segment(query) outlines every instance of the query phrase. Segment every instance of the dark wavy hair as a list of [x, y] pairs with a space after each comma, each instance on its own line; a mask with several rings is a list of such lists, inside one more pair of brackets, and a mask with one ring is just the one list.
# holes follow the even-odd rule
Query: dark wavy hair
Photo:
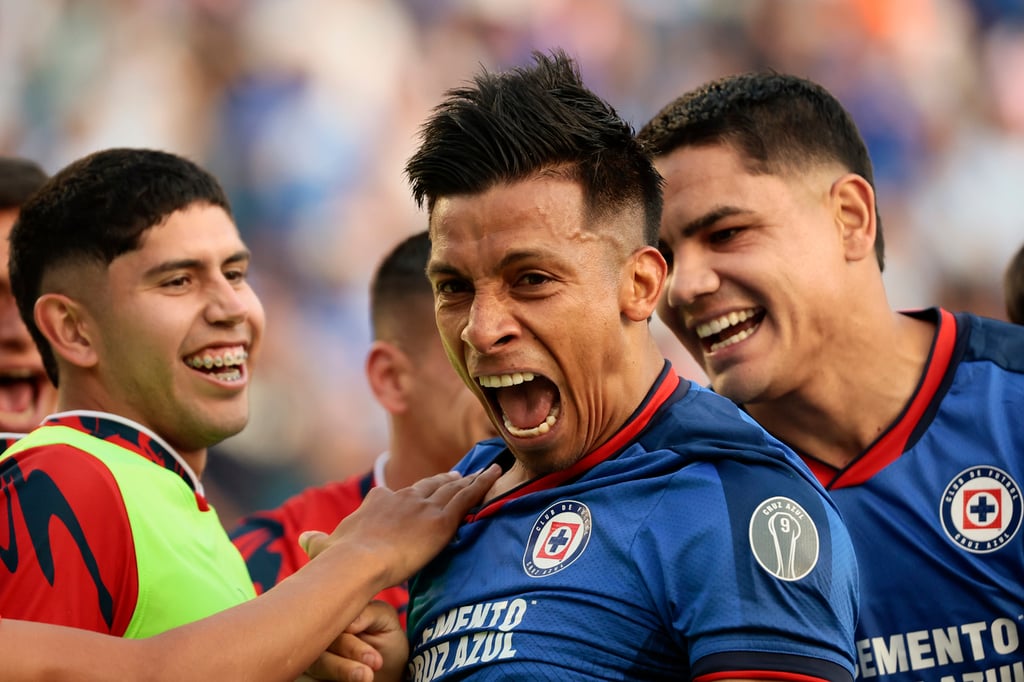
[[[735, 147], [745, 158], [748, 170], [756, 174], [774, 174], [798, 170], [807, 164], [837, 162], [851, 172], [861, 176], [874, 188], [872, 164], [865, 144], [852, 118], [836, 98], [823, 87], [807, 79], [772, 72], [733, 75], [712, 81], [679, 97], [660, 110], [638, 133], [638, 141], [655, 157], [666, 155], [681, 147], [723, 143]], [[881, 219], [876, 205], [876, 226], [875, 255], [880, 268], [884, 269], [884, 243]]]

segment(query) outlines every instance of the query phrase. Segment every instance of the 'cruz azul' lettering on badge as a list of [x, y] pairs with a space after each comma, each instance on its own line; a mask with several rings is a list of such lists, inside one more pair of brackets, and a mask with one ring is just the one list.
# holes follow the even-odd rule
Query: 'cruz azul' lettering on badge
[[570, 500], [555, 503], [546, 509], [535, 521], [524, 553], [523, 566], [527, 575], [537, 578], [544, 577], [565, 569], [579, 558], [585, 550], [590, 538], [592, 527], [592, 518], [589, 508], [581, 502]]
[[1011, 540], [1020, 529], [1024, 505], [1021, 498], [1021, 491], [1016, 481], [1004, 471], [996, 467], [980, 465], [965, 469], [952, 479], [945, 490], [940, 503], [940, 517], [945, 534], [955, 543], [968, 552], [981, 554], [997, 550]]
[[796, 502], [786, 497], [776, 496], [765, 500], [758, 505], [751, 517], [749, 527], [749, 540], [755, 559], [762, 568], [777, 578], [787, 581], [799, 580], [809, 574], [817, 563], [819, 556], [819, 539], [817, 529], [810, 515]]

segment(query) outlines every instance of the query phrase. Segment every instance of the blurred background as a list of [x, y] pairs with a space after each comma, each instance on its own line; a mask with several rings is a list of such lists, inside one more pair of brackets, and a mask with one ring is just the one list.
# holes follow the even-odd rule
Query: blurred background
[[[637, 127], [684, 90], [726, 73], [768, 68], [812, 78], [829, 88], [848, 107], [868, 143], [874, 164], [887, 244], [887, 280], [893, 305], [908, 308], [938, 305], [1004, 318], [1000, 276], [1014, 250], [1024, 241], [1024, 0], [31, 0], [0, 0], [0, 153], [34, 158], [51, 174], [81, 155], [110, 146], [157, 147], [193, 158], [220, 177], [233, 203], [239, 228], [255, 254], [253, 283], [268, 309], [268, 336], [254, 388], [252, 421], [243, 433], [218, 448], [205, 478], [226, 525], [248, 510], [275, 505], [299, 488], [365, 470], [386, 443], [386, 422], [363, 377], [363, 359], [369, 345], [368, 280], [379, 258], [399, 239], [427, 225], [410, 198], [402, 167], [415, 148], [418, 127], [446, 90], [466, 82], [482, 66], [492, 70], [528, 63], [531, 50], [560, 47], [579, 60], [585, 81]], [[704, 378], [660, 327], [666, 352], [685, 376]]]

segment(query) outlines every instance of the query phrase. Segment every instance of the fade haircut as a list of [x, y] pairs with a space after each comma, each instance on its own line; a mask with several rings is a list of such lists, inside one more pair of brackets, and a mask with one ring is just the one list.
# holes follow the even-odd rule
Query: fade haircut
[[197, 204], [219, 206], [231, 215], [228, 199], [216, 179], [193, 162], [166, 152], [144, 149], [115, 148], [94, 153], [72, 163], [57, 173], [22, 206], [19, 218], [11, 232], [10, 273], [12, 288], [20, 313], [40, 352], [49, 378], [56, 386], [58, 382], [56, 361], [50, 346], [35, 324], [34, 305], [42, 292], [42, 282], [48, 273], [65, 265], [91, 263], [107, 266], [118, 256], [138, 248], [143, 235], [175, 212]]
[[46, 183], [48, 176], [39, 165], [32, 161], [26, 159], [14, 157], [0, 157], [0, 210], [18, 209], [25, 203], [32, 194]]
[[[432, 287], [426, 273], [431, 247], [428, 231], [424, 230], [405, 238], [387, 253], [375, 270], [370, 287], [370, 318], [372, 335], [375, 340], [386, 340], [404, 345], [409, 317], [413, 318], [415, 329], [411, 330], [417, 339], [422, 330], [417, 326], [421, 318], [433, 320], [433, 300]], [[412, 349], [402, 348], [408, 352]]]
[[1024, 244], [1022, 244], [1008, 265], [1004, 275], [1005, 302], [1009, 321], [1024, 326]]
[[438, 197], [480, 193], [501, 182], [519, 181], [543, 172], [555, 172], [582, 185], [585, 204], [591, 217], [602, 217], [629, 207], [643, 212], [643, 240], [655, 246], [662, 204], [661, 178], [635, 138], [633, 129], [613, 108], [584, 85], [577, 64], [559, 49], [548, 55], [533, 51], [534, 65], [497, 73], [481, 70], [470, 86], [451, 89], [420, 129], [421, 146], [405, 166], [416, 203], [431, 212]]
[[[811, 81], [791, 75], [763, 72], [728, 76], [708, 83], [679, 97], [664, 107], [638, 134], [638, 139], [654, 157], [664, 156], [681, 147], [727, 144], [742, 154], [750, 173], [780, 175], [790, 172], [798, 172], [807, 165], [838, 163], [851, 172], [861, 176], [874, 188], [873, 170], [866, 146], [850, 114], [825, 88]], [[881, 219], [876, 202], [876, 226], [875, 255], [880, 269], [884, 269], [884, 243]]]

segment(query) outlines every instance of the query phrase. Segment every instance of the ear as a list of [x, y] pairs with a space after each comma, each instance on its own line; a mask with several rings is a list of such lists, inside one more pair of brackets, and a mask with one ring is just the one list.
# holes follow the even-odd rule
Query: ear
[[73, 365], [84, 368], [94, 367], [97, 363], [98, 358], [91, 332], [91, 327], [88, 315], [80, 303], [62, 294], [48, 293], [39, 297], [34, 308], [34, 318], [37, 326], [50, 345], [55, 355]]
[[632, 253], [626, 265], [620, 303], [622, 312], [628, 319], [637, 322], [649, 319], [655, 310], [661, 295], [667, 275], [668, 268], [665, 259], [658, 250], [650, 246], [645, 246]]
[[407, 394], [407, 379], [412, 366], [408, 356], [395, 344], [377, 339], [372, 344], [365, 363], [365, 371], [370, 387], [379, 403], [391, 414], [398, 414], [404, 412], [409, 408]]
[[847, 261], [858, 261], [867, 258], [875, 260], [874, 246], [877, 228], [874, 190], [865, 178], [857, 174], [849, 173], [836, 180], [831, 189], [831, 196], [836, 222], [841, 231], [845, 256]]

